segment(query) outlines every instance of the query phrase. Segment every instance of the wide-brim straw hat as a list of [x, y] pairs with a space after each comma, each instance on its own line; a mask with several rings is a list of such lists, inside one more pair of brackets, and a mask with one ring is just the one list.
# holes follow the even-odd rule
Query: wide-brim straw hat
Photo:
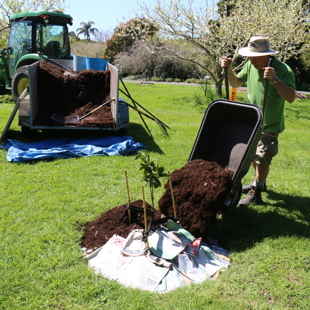
[[275, 54], [279, 53], [277, 51], [270, 49], [269, 39], [265, 37], [259, 36], [252, 36], [250, 40], [247, 47], [241, 48], [238, 52], [241, 56], [252, 57], [262, 56]]

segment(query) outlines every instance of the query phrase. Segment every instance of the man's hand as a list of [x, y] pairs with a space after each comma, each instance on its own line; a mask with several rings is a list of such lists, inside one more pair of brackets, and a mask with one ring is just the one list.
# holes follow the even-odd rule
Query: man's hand
[[269, 82], [273, 82], [275, 77], [276, 77], [276, 73], [274, 68], [270, 67], [265, 67], [263, 68], [264, 72], [264, 78], [269, 80]]
[[224, 68], [230, 68], [232, 64], [232, 58], [224, 56], [223, 58], [222, 56], [221, 67]]
[[236, 88], [242, 85], [242, 83], [238, 78], [236, 74], [234, 72], [232, 68], [232, 59], [233, 58], [224, 56], [221, 61], [221, 67], [223, 68], [227, 68], [228, 75], [228, 79], [232, 87]]
[[[282, 98], [290, 103], [292, 103], [295, 99], [295, 90], [290, 87], [284, 83], [279, 79], [278, 79], [277, 83], [272, 84], [273, 86], [278, 92]], [[265, 67], [264, 69], [263, 67], [264, 73], [264, 78], [268, 80], [268, 81], [272, 83], [273, 82], [276, 75], [275, 69], [271, 67]]]

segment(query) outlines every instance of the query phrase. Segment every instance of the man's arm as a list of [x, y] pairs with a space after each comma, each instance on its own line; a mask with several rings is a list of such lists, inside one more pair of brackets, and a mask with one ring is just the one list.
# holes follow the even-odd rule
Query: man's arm
[[272, 84], [278, 92], [282, 98], [290, 103], [292, 103], [295, 99], [295, 90], [286, 84], [281, 80], [280, 81], [279, 77], [276, 83], [272, 83], [274, 80], [276, 76], [276, 73], [274, 68], [270, 67], [266, 67], [265, 69], [264, 67], [264, 78], [268, 79]]

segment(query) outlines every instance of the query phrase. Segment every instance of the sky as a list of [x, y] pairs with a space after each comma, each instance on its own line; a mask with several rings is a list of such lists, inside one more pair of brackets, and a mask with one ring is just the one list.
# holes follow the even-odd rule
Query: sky
[[[113, 33], [114, 28], [122, 22], [127, 21], [132, 18], [134, 18], [140, 3], [143, 3], [148, 6], [152, 7], [156, 4], [157, 0], [88, 0], [84, 1], [78, 0], [65, 0], [66, 9], [64, 13], [69, 14], [73, 17], [73, 25], [69, 27], [69, 31], [76, 31], [76, 29], [81, 27], [80, 23], [83, 22], [93, 21], [95, 24], [92, 26], [100, 31], [109, 31]], [[200, 7], [206, 4], [206, 0], [194, 0], [194, 6]], [[187, 4], [189, 0], [181, 0], [181, 4]], [[165, 3], [169, 2], [166, 0]]]

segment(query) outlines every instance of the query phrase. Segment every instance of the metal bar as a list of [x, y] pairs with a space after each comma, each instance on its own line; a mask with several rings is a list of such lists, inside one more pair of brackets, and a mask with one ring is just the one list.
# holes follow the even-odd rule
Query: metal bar
[[228, 68], [225, 67], [224, 69], [225, 75], [225, 85], [226, 95], [226, 99], [229, 100], [229, 88], [228, 73]]
[[123, 79], [120, 79], [124, 87], [127, 92], [127, 94], [123, 92], [126, 95], [131, 99], [134, 104], [139, 106], [141, 108], [146, 112], [152, 116], [156, 121], [157, 122], [161, 124], [169, 129], [170, 129], [170, 127], [166, 125], [166, 124], [161, 121], [154, 115], [149, 111], [143, 107], [143, 106], [133, 99], [129, 93], [128, 89], [127, 88], [122, 80]]
[[[265, 79], [264, 87], [264, 91], [263, 106], [262, 113], [263, 111], [263, 117], [262, 128], [264, 128], [265, 122], [266, 113], [266, 109], [268, 93], [269, 80], [267, 79]], [[269, 68], [272, 64], [272, 60], [274, 59], [270, 57], [267, 65]]]
[[15, 105], [10, 117], [2, 134], [0, 140], [0, 144], [4, 139], [4, 138], [7, 133], [18, 110], [20, 105], [20, 102], [25, 98], [28, 91], [28, 90], [26, 87], [18, 99]]
[[[132, 102], [135, 106], [136, 106], [134, 101], [132, 97], [130, 95], [124, 83], [120, 77], [120, 80], [127, 93], [127, 94], [121, 90], [120, 91], [126, 95]], [[152, 133], [146, 123], [141, 113], [139, 112], [138, 112], [140, 117], [146, 128], [150, 136], [153, 136]]]

